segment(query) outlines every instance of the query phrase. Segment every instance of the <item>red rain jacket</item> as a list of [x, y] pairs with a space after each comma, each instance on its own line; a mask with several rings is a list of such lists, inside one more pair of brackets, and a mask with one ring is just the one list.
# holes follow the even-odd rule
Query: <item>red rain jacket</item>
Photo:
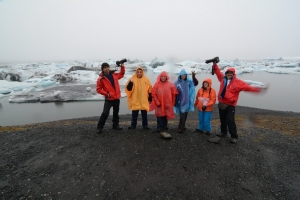
[[220, 70], [220, 69], [217, 64], [215, 64], [212, 66], [216, 74], [218, 79], [220, 82], [220, 88], [218, 94], [218, 101], [229, 105], [236, 106], [236, 105], [238, 101], [239, 93], [242, 91], [256, 92], [260, 92], [262, 90], [259, 88], [251, 86], [243, 81], [237, 78], [236, 79], [235, 69], [233, 68], [228, 68], [227, 71], [232, 71], [233, 73], [233, 77], [226, 89], [226, 92], [224, 97], [222, 99], [220, 96], [222, 92], [224, 85], [224, 80], [225, 76]]
[[98, 80], [97, 79], [96, 91], [100, 94], [105, 95], [103, 96], [107, 97], [109, 93], [110, 96], [108, 100], [113, 100], [120, 99], [121, 95], [120, 88], [118, 80], [124, 77], [125, 72], [125, 68], [122, 64], [121, 66], [121, 69], [119, 73], [111, 72], [114, 80], [114, 84], [115, 86], [114, 88], [109, 80], [109, 79], [104, 76], [103, 77], [103, 73], [100, 74]]

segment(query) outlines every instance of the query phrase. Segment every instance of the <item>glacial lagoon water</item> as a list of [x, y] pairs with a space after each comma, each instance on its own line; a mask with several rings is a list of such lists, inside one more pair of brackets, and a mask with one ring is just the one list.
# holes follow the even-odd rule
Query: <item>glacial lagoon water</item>
[[[0, 99], [0, 126], [20, 125], [66, 119], [78, 118], [96, 116], [100, 116], [101, 114], [104, 102], [102, 101], [89, 101], [67, 102], [37, 103], [9, 103], [7, 97]], [[275, 74], [264, 72], [255, 72], [251, 73], [246, 73], [237, 75], [238, 79], [258, 81], [265, 84], [269, 84], [269, 88], [262, 94], [258, 94], [242, 92], [240, 94], [238, 105], [266, 109], [284, 111], [300, 112], [299, 100], [300, 98], [300, 75], [294, 74]], [[209, 73], [202, 73], [196, 75], [200, 83], [197, 88], [197, 91], [200, 87], [203, 80], [208, 77], [212, 79], [213, 83], [213, 87], [218, 93], [219, 83], [215, 75], [214, 77]], [[120, 114], [130, 114], [131, 112], [127, 106], [127, 97], [121, 99]], [[148, 71], [147, 74], [153, 85], [155, 82], [158, 74], [153, 74], [152, 71]], [[171, 79], [175, 80], [177, 75], [171, 75]]]

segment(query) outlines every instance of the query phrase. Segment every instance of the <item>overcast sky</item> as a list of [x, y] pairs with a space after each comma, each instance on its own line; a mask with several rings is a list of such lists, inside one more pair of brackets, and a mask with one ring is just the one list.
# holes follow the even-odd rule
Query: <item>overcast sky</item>
[[36, 62], [41, 61], [99, 60], [128, 58], [149, 61], [155, 57], [162, 59], [172, 58], [179, 60], [202, 60], [218, 56], [225, 58], [254, 59], [260, 59], [268, 57], [300, 57], [300, 0], [171, 0], [23, 0], [0, 0], [0, 63]]

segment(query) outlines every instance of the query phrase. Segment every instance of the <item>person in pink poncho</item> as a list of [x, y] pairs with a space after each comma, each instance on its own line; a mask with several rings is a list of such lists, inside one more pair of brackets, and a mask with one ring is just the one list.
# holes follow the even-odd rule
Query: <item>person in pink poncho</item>
[[152, 89], [152, 102], [150, 107], [150, 111], [155, 110], [155, 115], [157, 118], [157, 132], [160, 133], [163, 138], [171, 138], [171, 135], [166, 132], [168, 129], [168, 120], [175, 118], [174, 107], [174, 106], [176, 102], [176, 96], [178, 92], [175, 85], [171, 82], [169, 80], [169, 75], [164, 70], [157, 78], [157, 80]]

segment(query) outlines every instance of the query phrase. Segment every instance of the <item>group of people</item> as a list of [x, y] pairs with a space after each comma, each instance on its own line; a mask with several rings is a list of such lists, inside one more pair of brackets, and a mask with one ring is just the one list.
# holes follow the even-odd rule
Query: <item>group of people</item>
[[[199, 119], [198, 126], [195, 132], [202, 133], [210, 135], [212, 130], [211, 119], [213, 108], [216, 101], [216, 92], [212, 87], [212, 81], [209, 77], [203, 81], [200, 89], [196, 92], [195, 86], [199, 83], [193, 71], [191, 78], [184, 69], [181, 70], [177, 80], [173, 84], [170, 80], [168, 73], [164, 71], [158, 75], [157, 79], [153, 87], [150, 81], [146, 76], [143, 69], [138, 67], [133, 75], [128, 81], [125, 86], [125, 91], [127, 95], [128, 107], [132, 112], [131, 124], [127, 129], [136, 129], [139, 111], [141, 111], [143, 129], [149, 130], [148, 123], [147, 112], [155, 110], [155, 115], [157, 119], [157, 131], [163, 138], [168, 139], [173, 137], [168, 132], [168, 120], [175, 118], [175, 114], [179, 115], [178, 132], [181, 133], [185, 132], [186, 128], [185, 126], [188, 114], [197, 107]], [[215, 72], [220, 83], [220, 89], [218, 94], [219, 108], [219, 114], [221, 126], [221, 133], [216, 134], [219, 137], [225, 137], [228, 130], [231, 137], [230, 142], [236, 144], [238, 138], [235, 120], [235, 107], [237, 103], [239, 94], [242, 91], [260, 92], [262, 88], [257, 88], [249, 85], [236, 77], [234, 68], [228, 68], [224, 75], [215, 61], [212, 67]], [[97, 133], [102, 133], [106, 121], [109, 115], [111, 107], [113, 107], [112, 129], [119, 130], [123, 130], [119, 125], [119, 112], [121, 92], [118, 80], [124, 77], [125, 71], [125, 67], [122, 62], [120, 72], [112, 71], [108, 63], [101, 64], [101, 72], [97, 81], [96, 87], [96, 91], [105, 97], [104, 107], [97, 126]]]

